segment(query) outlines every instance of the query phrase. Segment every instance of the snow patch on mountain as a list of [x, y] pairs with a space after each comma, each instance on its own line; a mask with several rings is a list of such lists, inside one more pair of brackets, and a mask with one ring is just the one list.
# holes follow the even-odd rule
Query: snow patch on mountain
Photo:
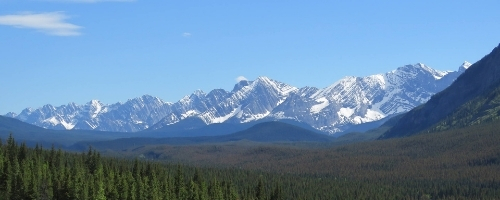
[[370, 122], [379, 120], [385, 117], [386, 117], [386, 115], [382, 113], [371, 109], [367, 109], [366, 114], [363, 116], [365, 117], [360, 119], [362, 120], [361, 123], [363, 123]]
[[63, 126], [64, 126], [66, 130], [70, 130], [74, 128], [75, 124], [69, 123], [63, 120], [60, 122]]
[[338, 112], [336, 113], [340, 116], [338, 117], [344, 117], [348, 118], [352, 116], [355, 112], [355, 110], [351, 108], [340, 108]]
[[463, 61], [465, 62], [459, 67], [459, 72], [463, 72], [469, 68], [472, 64], [467, 61]]
[[310, 109], [310, 112], [313, 113], [319, 113], [322, 109], [326, 108], [329, 104], [328, 98], [327, 100], [325, 97], [323, 97], [319, 99], [314, 100], [320, 104], [313, 105]]
[[228, 114], [224, 116], [220, 117], [215, 117], [211, 119], [210, 123], [222, 123], [229, 119], [230, 118], [238, 114], [240, 117], [242, 114], [241, 105], [240, 105]]
[[184, 119], [189, 117], [196, 116], [198, 113], [198, 111], [194, 110], [188, 110], [188, 111], [180, 115], [182, 116], [181, 119]]
[[93, 123], [89, 123], [88, 121], [84, 122], [93, 130], [94, 130], [99, 126]]
[[97, 100], [93, 100], [90, 102], [90, 106], [91, 118], [96, 118], [98, 114], [100, 114], [103, 109], [103, 105]]
[[261, 113], [252, 115], [250, 115], [244, 118], [241, 116], [239, 116], [239, 118], [243, 118], [244, 119], [240, 122], [242, 123], [246, 123], [254, 121], [265, 118], [266, 117], [270, 114], [270, 111], [266, 111], [265, 113]]

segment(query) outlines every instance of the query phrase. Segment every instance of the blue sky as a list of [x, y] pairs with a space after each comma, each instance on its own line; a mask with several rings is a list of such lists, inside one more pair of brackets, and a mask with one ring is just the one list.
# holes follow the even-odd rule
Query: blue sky
[[423, 63], [433, 68], [443, 70], [456, 70], [464, 60], [474, 63], [500, 44], [500, 11], [500, 1], [296, 1], [220, 1], [72, 0], [0, 0], [0, 115], [12, 111], [18, 113], [26, 107], [37, 108], [49, 103], [56, 106], [72, 102], [83, 104], [95, 98], [109, 104], [149, 94], [173, 103], [197, 89], [208, 91], [219, 88], [231, 90], [239, 75], [251, 80], [263, 75], [298, 87], [311, 86], [323, 88], [346, 76], [363, 76], [390, 71], [406, 64]]

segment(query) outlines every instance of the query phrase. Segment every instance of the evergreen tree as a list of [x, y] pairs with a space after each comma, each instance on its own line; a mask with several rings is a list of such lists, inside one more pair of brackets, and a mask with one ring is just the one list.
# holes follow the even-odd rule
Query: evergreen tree
[[209, 197], [208, 187], [206, 182], [205, 181], [201, 181], [200, 186], [200, 200], [207, 200], [211, 199]]
[[96, 195], [94, 199], [99, 200], [106, 200], [104, 180], [104, 175], [103, 168], [101, 164], [97, 164], [97, 168], [95, 174], [95, 184], [97, 188], [97, 191], [95, 195]]
[[265, 195], [263, 179], [262, 177], [259, 177], [258, 182], [255, 188], [255, 197], [259, 200], [263, 200], [265, 199]]
[[185, 186], [184, 177], [184, 173], [183, 175], [182, 169], [180, 165], [178, 165], [175, 177], [174, 182], [175, 193], [177, 197], [177, 199], [187, 199], [187, 190]]
[[279, 182], [277, 182], [275, 187], [274, 188], [273, 192], [271, 196], [271, 200], [284, 200], [284, 198], [282, 192], [282, 188]]
[[187, 200], [199, 200], [200, 198], [200, 193], [198, 185], [192, 180], [189, 183], [188, 196]]
[[216, 178], [211, 186], [210, 193], [210, 199], [219, 200], [223, 200], [224, 198], [224, 194], [222, 190], [222, 188], [220, 183]]

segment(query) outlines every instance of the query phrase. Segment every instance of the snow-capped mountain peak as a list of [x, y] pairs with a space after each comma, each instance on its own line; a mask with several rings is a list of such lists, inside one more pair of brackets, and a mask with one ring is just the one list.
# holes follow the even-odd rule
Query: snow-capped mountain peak
[[448, 74], [448, 73], [449, 72], [436, 70], [429, 67], [424, 64], [420, 63], [418, 63], [414, 65], [407, 65], [397, 68], [396, 70], [392, 71], [392, 73], [404, 78], [415, 78], [420, 75], [430, 75], [434, 77], [437, 80], [442, 78]]
[[469, 68], [472, 64], [467, 61], [463, 61], [465, 62], [459, 67], [459, 72], [463, 72]]
[[92, 118], [98, 117], [96, 116], [102, 113], [100, 112], [105, 112], [108, 110], [104, 108], [105, 105], [98, 100], [92, 100], [87, 104], [89, 111], [89, 113], [91, 117]]
[[194, 95], [198, 97], [202, 97], [206, 96], [206, 94], [203, 90], [197, 89], [199, 90], [195, 90], [192, 95]]
[[324, 97], [329, 94], [331, 94], [333, 90], [337, 90], [340, 87], [349, 87], [347, 86], [355, 82], [358, 77], [351, 76], [347, 76], [337, 81], [331, 85], [323, 89], [318, 90], [318, 91], [310, 96], [311, 99], [318, 99]]
[[448, 72], [436, 70], [429, 67], [424, 64], [420, 63], [417, 63], [419, 64], [415, 64], [424, 70], [430, 73], [435, 77], [433, 78], [440, 79], [445, 76], [445, 75], [449, 73]]
[[253, 82], [256, 83], [260, 83], [264, 85], [270, 86], [273, 90], [278, 91], [280, 95], [288, 95], [289, 93], [297, 90], [297, 88], [281, 82], [276, 81], [264, 76], [260, 76], [262, 77], [258, 77], [256, 81]]
[[241, 81], [235, 85], [232, 92], [223, 100], [214, 107], [210, 108], [205, 111], [200, 113], [199, 118], [203, 120], [206, 124], [218, 123], [222, 123], [227, 121], [231, 121], [239, 123], [244, 123], [264, 118], [277, 106], [284, 101], [290, 92], [297, 90], [295, 87], [276, 81], [264, 76], [262, 76], [253, 81]]

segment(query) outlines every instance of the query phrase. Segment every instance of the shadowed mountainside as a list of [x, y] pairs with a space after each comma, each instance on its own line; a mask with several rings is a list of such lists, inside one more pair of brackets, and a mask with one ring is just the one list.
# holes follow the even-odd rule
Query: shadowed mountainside
[[97, 141], [93, 142], [85, 141], [77, 143], [71, 147], [73, 149], [82, 150], [88, 147], [89, 145], [101, 150], [117, 150], [132, 149], [147, 145], [191, 145], [213, 143], [220, 143], [240, 141], [248, 141], [269, 143], [280, 142], [329, 142], [333, 140], [333, 137], [322, 134], [293, 125], [281, 122], [272, 121], [257, 124], [245, 130], [226, 135], [216, 136], [184, 137], [156, 138], [124, 138], [108, 141]]

